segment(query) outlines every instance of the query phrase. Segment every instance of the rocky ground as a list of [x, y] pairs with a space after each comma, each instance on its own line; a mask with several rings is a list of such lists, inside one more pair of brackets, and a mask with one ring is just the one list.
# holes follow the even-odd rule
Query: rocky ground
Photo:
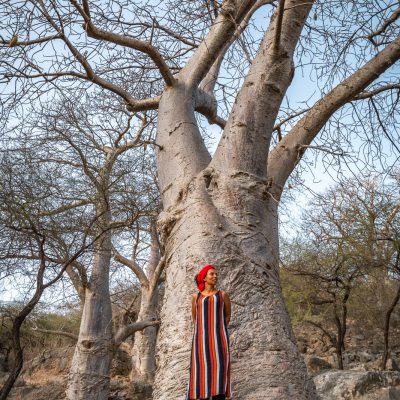
[[[337, 361], [334, 349], [318, 331], [308, 327], [297, 327], [296, 331], [299, 349], [303, 355], [309, 372], [313, 377], [321, 400], [400, 400], [400, 371], [398, 366], [400, 359], [400, 347], [395, 342], [387, 367], [388, 371], [379, 371], [379, 362], [382, 354], [380, 350], [379, 336], [369, 335], [353, 334], [350, 326], [344, 359], [345, 371], [337, 370]], [[73, 351], [73, 346], [43, 351], [40, 355], [25, 363], [23, 372], [11, 394], [9, 400], [61, 400], [65, 398], [64, 394], [69, 366]], [[129, 382], [130, 360], [127, 351], [121, 348], [113, 364], [112, 370], [111, 391], [109, 400], [151, 400], [151, 386]], [[0, 385], [7, 375], [5, 372], [0, 372]], [[400, 340], [400, 335], [395, 334], [393, 341]]]

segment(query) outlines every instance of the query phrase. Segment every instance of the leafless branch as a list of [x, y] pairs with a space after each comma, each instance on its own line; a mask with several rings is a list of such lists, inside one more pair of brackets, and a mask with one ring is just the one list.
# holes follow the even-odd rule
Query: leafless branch
[[130, 37], [124, 36], [110, 32], [104, 31], [94, 26], [91, 20], [87, 1], [83, 0], [83, 2], [86, 12], [79, 5], [76, 0], [70, 0], [83, 18], [85, 22], [84, 26], [88, 36], [99, 40], [103, 40], [127, 47], [146, 53], [154, 62], [157, 66], [166, 83], [167, 86], [171, 86], [174, 84], [175, 80], [169, 68], [161, 55], [156, 48], [154, 48], [151, 44]]
[[278, 11], [276, 28], [273, 45], [273, 49], [275, 53], [277, 53], [279, 48], [281, 34], [283, 17], [284, 10], [285, 4], [285, 0], [279, 0]]
[[47, 334], [63, 336], [67, 337], [76, 341], [78, 340], [78, 336], [73, 334], [69, 332], [62, 331], [56, 330], [48, 330], [35, 327], [30, 328], [34, 331], [35, 331]]
[[370, 33], [367, 37], [376, 47], [378, 44], [374, 38], [379, 35], [385, 32], [385, 31], [391, 24], [395, 22], [400, 15], [400, 6], [399, 8], [395, 10], [393, 14], [387, 19], [385, 20], [379, 29], [375, 31]]

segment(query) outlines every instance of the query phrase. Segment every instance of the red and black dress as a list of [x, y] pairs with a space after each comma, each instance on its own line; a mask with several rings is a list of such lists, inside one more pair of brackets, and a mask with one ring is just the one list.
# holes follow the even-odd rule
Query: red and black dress
[[230, 364], [229, 340], [227, 327], [225, 321], [225, 307], [221, 291], [219, 290], [215, 294], [207, 296], [203, 295], [199, 292], [196, 299], [196, 320], [191, 353], [190, 368], [190, 374], [186, 400], [207, 399], [212, 396], [223, 395], [227, 398], [231, 398]]

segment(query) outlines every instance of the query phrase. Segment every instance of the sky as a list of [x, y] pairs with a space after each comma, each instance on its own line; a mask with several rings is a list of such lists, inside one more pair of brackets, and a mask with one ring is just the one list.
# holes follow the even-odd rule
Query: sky
[[[294, 193], [294, 199], [285, 203], [285, 211], [282, 215], [282, 222], [285, 226], [282, 233], [289, 236], [296, 234], [296, 230], [287, 223], [291, 220], [298, 220], [301, 215], [301, 211], [307, 204], [313, 192], [320, 193], [330, 186], [334, 184], [338, 178], [334, 171], [327, 173], [320, 157], [317, 160], [309, 170], [304, 172], [302, 176], [304, 184], [296, 187], [291, 191]], [[294, 79], [287, 93], [287, 97], [291, 104], [299, 104], [307, 98], [311, 104], [318, 100], [319, 92], [318, 86], [321, 82], [316, 82], [312, 76], [310, 79], [310, 71], [305, 67], [302, 69], [297, 67], [294, 77]], [[4, 281], [0, 280], [0, 299], [7, 300], [13, 300], [19, 297], [19, 293], [16, 291], [4, 286]], [[212, 154], [215, 151], [221, 131], [218, 127], [210, 126], [210, 130], [214, 139], [210, 141], [210, 150]], [[264, 26], [266, 22], [265, 14], [259, 12], [254, 19], [256, 25]], [[342, 172], [343, 176], [351, 176], [357, 169], [357, 165], [354, 169], [344, 168]], [[57, 291], [54, 291], [46, 296], [57, 302]], [[388, 158], [388, 163], [393, 163], [399, 155], [394, 153]], [[400, 67], [396, 66], [396, 71], [400, 76]], [[375, 168], [379, 169], [378, 164]], [[313, 189], [311, 191], [306, 188]]]

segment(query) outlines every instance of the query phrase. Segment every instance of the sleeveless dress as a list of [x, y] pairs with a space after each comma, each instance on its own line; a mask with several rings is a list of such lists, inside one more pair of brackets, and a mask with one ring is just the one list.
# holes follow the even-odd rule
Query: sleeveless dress
[[203, 399], [207, 399], [212, 396], [223, 395], [227, 398], [231, 398], [231, 391], [230, 370], [231, 368], [228, 331], [225, 321], [225, 306], [223, 300], [221, 291], [219, 289], [218, 292], [210, 296], [206, 296], [198, 292], [196, 300], [196, 320], [191, 352], [189, 380], [186, 400]]

